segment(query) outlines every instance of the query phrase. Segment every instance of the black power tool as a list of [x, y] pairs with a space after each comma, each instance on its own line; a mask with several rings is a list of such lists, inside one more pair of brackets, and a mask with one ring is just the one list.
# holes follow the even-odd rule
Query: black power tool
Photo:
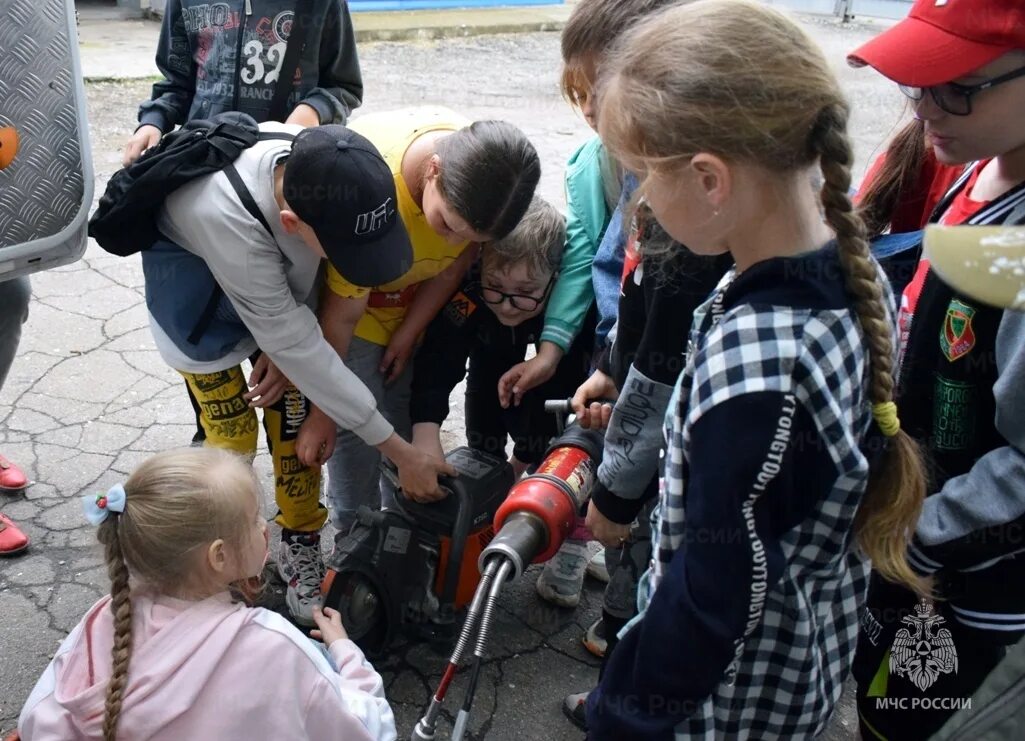
[[453, 639], [457, 631], [456, 616], [472, 599], [481, 577], [478, 567], [478, 559], [493, 537], [492, 522], [513, 483], [513, 470], [506, 460], [462, 446], [448, 453], [445, 460], [457, 470], [457, 477], [442, 477], [439, 482], [448, 495], [440, 501], [424, 504], [413, 502], [397, 492], [395, 505], [376, 511], [361, 507], [351, 531], [337, 539], [322, 587], [324, 605], [339, 610], [348, 636], [373, 658], [381, 655], [399, 632], [408, 631], [422, 638]]
[[[496, 514], [494, 524], [496, 534], [481, 554], [479, 562], [482, 575], [448, 664], [428, 707], [412, 733], [410, 741], [433, 741], [445, 696], [465, 654], [472, 647], [472, 668], [463, 703], [455, 719], [451, 740], [462, 741], [465, 734], [490, 632], [497, 601], [503, 587], [520, 576], [530, 563], [541, 563], [553, 557], [571, 532], [592, 490], [603, 446], [603, 432], [572, 425], [561, 431], [550, 447], [544, 460], [535, 472], [516, 483]], [[568, 401], [546, 402], [546, 409], [564, 415], [569, 411]]]

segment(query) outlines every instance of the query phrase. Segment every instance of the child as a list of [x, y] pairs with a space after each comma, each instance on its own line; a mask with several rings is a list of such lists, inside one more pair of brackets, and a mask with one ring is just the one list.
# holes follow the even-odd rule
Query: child
[[[293, 0], [231, 0], [212, 4], [207, 0], [168, 0], [156, 56], [157, 66], [166, 78], [153, 85], [152, 99], [139, 106], [139, 126], [126, 144], [123, 161], [126, 166], [178, 125], [233, 110], [248, 113], [258, 122], [276, 121], [303, 127], [344, 123], [362, 100], [363, 86], [348, 5], [344, 0], [312, 0], [297, 5]], [[204, 259], [191, 247], [163, 239], [142, 252], [147, 307], [154, 342], [163, 360], [183, 376], [198, 426], [192, 442], [227, 449], [251, 456], [256, 454], [259, 424], [255, 408], [264, 408], [264, 429], [274, 465], [275, 486], [288, 545], [277, 555], [282, 576], [289, 587], [290, 603], [303, 622], [311, 624], [310, 607], [318, 596], [322, 569], [315, 568], [313, 535], [327, 517], [316, 504], [321, 485], [320, 468], [301, 465], [294, 454], [295, 439], [307, 407], [305, 397], [285, 384], [266, 354], [260, 357], [252, 335]], [[285, 68], [288, 50], [303, 41], [293, 67]], [[216, 252], [223, 235], [215, 232], [206, 236], [214, 242], [201, 248]], [[240, 363], [248, 359], [254, 368], [247, 378]], [[313, 513], [302, 514], [302, 504], [314, 500]], [[309, 8], [303, 19], [295, 16], [298, 5]], [[289, 83], [279, 95], [279, 84], [286, 79]], [[301, 40], [295, 31], [302, 25], [305, 31]]]
[[554, 416], [543, 411], [544, 400], [567, 398], [586, 375], [592, 340], [586, 326], [560, 363], [553, 377], [527, 395], [519, 406], [502, 409], [497, 396], [497, 379], [511, 366], [522, 361], [528, 346], [540, 342], [545, 307], [558, 276], [565, 238], [565, 219], [549, 204], [536, 196], [526, 215], [507, 237], [484, 245], [478, 262], [458, 291], [429, 326], [423, 343], [416, 355], [413, 377], [411, 412], [414, 445], [435, 456], [444, 457], [439, 430], [448, 413], [449, 394], [468, 372], [465, 403], [467, 441], [471, 447], [505, 458], [507, 435], [515, 441], [512, 462], [516, 476], [541, 462], [556, 429]]
[[[580, 147], [567, 164], [566, 177], [568, 243], [565, 264], [568, 270], [556, 285], [542, 338], [557, 341], [555, 310], [564, 301], [575, 302], [578, 317], [586, 302], [593, 294], [597, 310], [596, 351], [607, 350], [607, 336], [615, 323], [629, 218], [623, 214], [632, 196], [636, 181], [607, 152], [597, 136]], [[625, 31], [643, 17], [670, 4], [670, 0], [583, 0], [574, 7], [560, 38], [563, 67], [561, 82], [564, 95], [580, 110], [591, 129], [598, 130], [597, 105], [594, 87], [598, 72], [608, 51]], [[585, 543], [590, 536], [582, 523], [542, 570], [535, 587], [544, 600], [569, 608], [578, 604], [585, 572], [608, 582], [604, 551], [599, 551], [592, 557]], [[510, 370], [502, 378], [499, 392], [503, 406], [518, 402], [520, 395], [546, 378], [546, 358], [557, 358], [557, 346], [543, 341], [535, 358]], [[585, 257], [586, 284], [575, 279], [577, 263]]]
[[[256, 445], [256, 420], [246, 415], [248, 398], [271, 398], [265, 417], [270, 439], [282, 536], [277, 552], [278, 569], [287, 586], [286, 600], [295, 620], [312, 625], [312, 609], [319, 602], [323, 568], [318, 534], [328, 514], [320, 502], [319, 469], [300, 466], [296, 445], [299, 431], [309, 401], [397, 463], [404, 488], [411, 496], [430, 495], [438, 488], [437, 473], [452, 471], [444, 462], [430, 459], [401, 438], [379, 411], [374, 397], [325, 340], [311, 308], [320, 296], [322, 259], [354, 283], [372, 285], [389, 281], [404, 272], [412, 254], [408, 238], [391, 205], [397, 198], [390, 168], [370, 142], [353, 130], [335, 124], [304, 129], [265, 122], [260, 130], [294, 134], [294, 141], [266, 140], [246, 149], [232, 166], [246, 184], [265, 226], [243, 206], [225, 170], [192, 181], [166, 198], [158, 224], [162, 233], [210, 271], [229, 300], [230, 320], [241, 328], [242, 340], [227, 358], [234, 363], [258, 349], [266, 375], [261, 384], [247, 394], [237, 366], [228, 365], [228, 370], [184, 373], [208, 415], [211, 428], [227, 429], [217, 436]], [[252, 449], [238, 445], [235, 452], [247, 453]]]
[[[850, 668], [868, 570], [867, 557], [889, 578], [925, 588], [904, 561], [905, 528], [915, 520], [923, 492], [921, 466], [891, 404], [894, 347], [890, 305], [883, 276], [872, 258], [848, 196], [852, 155], [845, 129], [849, 110], [826, 60], [808, 37], [780, 12], [745, 0], [705, 0], [668, 9], [633, 28], [609, 62], [603, 81], [599, 126], [603, 140], [626, 168], [639, 174], [651, 212], [671, 237], [700, 255], [730, 253], [736, 263], [710, 299], [695, 312], [686, 365], [669, 406], [665, 468], [653, 536], [653, 564], [637, 595], [643, 612], [624, 629], [598, 686], [587, 699], [587, 722], [590, 738], [810, 738], [823, 731]], [[868, 461], [879, 443], [872, 419], [886, 440], [884, 456]], [[820, 194], [811, 186], [816, 165], [825, 180]]]
[[[241, 111], [261, 122], [273, 120], [272, 104], [291, 31], [296, 26], [295, 3], [284, 0], [232, 0], [212, 5], [202, 0], [168, 0], [155, 59], [165, 79], [153, 84], [152, 99], [139, 106], [139, 125], [125, 147], [124, 162], [125, 167], [160, 140], [160, 136], [193, 119], [205, 119], [227, 111]], [[342, 0], [316, 0], [306, 21], [306, 34], [296, 70], [285, 70], [295, 77], [284, 107], [285, 122], [306, 126], [345, 122], [362, 101], [363, 84], [348, 4]]]
[[[1021, 559], [1025, 505], [1025, 433], [1021, 389], [1025, 387], [1025, 314], [980, 305], [943, 281], [923, 258], [901, 301], [902, 359], [898, 403], [904, 426], [929, 452], [928, 496], [914, 530], [908, 557], [915, 569], [936, 579], [941, 602], [917, 606], [915, 595], [874, 575], [862, 624], [855, 670], [863, 738], [896, 740], [927, 738], [969, 697], [1003, 656], [1007, 647], [1025, 635], [1025, 571]], [[969, 166], [942, 201], [933, 220], [943, 224], [1025, 225], [1025, 133], [1020, 124], [1025, 111], [1025, 8], [1019, 3], [973, 0], [944, 4], [919, 0], [906, 19], [852, 53], [851, 62], [870, 65], [895, 82], [911, 100], [936, 159], [945, 166]], [[936, 672], [923, 678], [908, 657], [905, 636], [914, 634], [928, 624], [927, 650]]]
[[[403, 438], [410, 438], [409, 408], [411, 368], [407, 366], [418, 338], [456, 289], [477, 254], [475, 244], [507, 236], [527, 210], [540, 176], [540, 162], [533, 146], [519, 128], [502, 121], [478, 121], [471, 124], [450, 110], [438, 107], [423, 107], [365, 116], [354, 121], [351, 128], [364, 134], [382, 153], [392, 173], [396, 195], [393, 208], [406, 228], [413, 251], [412, 261], [397, 278], [370, 287], [359, 285], [329, 268], [320, 313], [325, 337], [373, 394], [381, 411]], [[328, 494], [333, 525], [342, 533], [349, 529], [360, 506], [380, 506], [379, 455], [349, 430], [336, 430], [336, 425], [314, 408], [301, 432], [298, 447], [300, 459], [308, 465], [328, 459]]]
[[186, 738], [395, 739], [394, 717], [384, 695], [382, 679], [348, 638], [335, 611], [315, 612], [318, 629], [314, 634], [326, 643], [330, 659], [278, 614], [234, 602], [230, 590], [260, 576], [267, 556], [267, 525], [262, 513], [260, 486], [246, 461], [226, 451], [206, 448], [161, 453], [145, 461], [123, 485], [114, 485], [107, 494], [82, 497], [87, 519], [97, 527], [112, 584], [110, 595], [98, 601], [64, 641], [23, 707], [18, 725], [22, 741], [134, 738], [177, 740]]
[[895, 135], [884, 153], [877, 157], [865, 177], [855, 201], [865, 223], [873, 254], [879, 261], [890, 279], [894, 293], [901, 293], [915, 272], [922, 241], [922, 230], [940, 201], [962, 172], [963, 167], [948, 166], [938, 162], [926, 140], [923, 120], [915, 118]]
[[[687, 338], [694, 310], [704, 302], [733, 263], [729, 255], [699, 256], [672, 241], [641, 203], [626, 249], [621, 292], [612, 347], [599, 358], [598, 368], [574, 394], [573, 407], [581, 426], [607, 427], [602, 456], [588, 508], [587, 524], [596, 539], [605, 544], [604, 556], [611, 577], [604, 593], [601, 617], [584, 632], [583, 645], [607, 664], [618, 640], [618, 633], [636, 613], [636, 587], [651, 558], [650, 516], [657, 500], [659, 456], [664, 449], [663, 421], [672, 391], [686, 359]], [[572, 722], [584, 729], [587, 692], [571, 694], [564, 699], [563, 711]], [[615, 407], [603, 401], [616, 398]]]
[[[580, 330], [594, 292], [591, 280], [592, 264], [620, 195], [622, 174], [618, 165], [608, 155], [599, 137], [594, 136], [577, 148], [566, 163], [564, 178], [567, 219], [567, 241], [559, 274], [545, 313], [545, 325], [537, 355], [515, 366], [503, 375], [499, 392], [504, 406], [515, 405], [528, 390], [550, 378], [560, 358]], [[604, 0], [588, 0], [575, 5], [561, 34], [562, 70], [560, 84], [563, 95], [579, 111], [590, 128], [596, 132], [595, 102], [592, 91], [597, 66], [615, 30], [645, 3], [634, 0], [611, 3]]]
[[940, 163], [926, 140], [924, 122], [916, 117], [894, 136], [884, 153], [877, 158], [864, 177], [857, 199], [860, 214], [865, 223], [868, 236], [877, 237], [885, 233], [896, 234], [914, 232], [922, 229], [928, 222], [933, 211], [964, 168]]
[[[503, 404], [517, 403], [519, 396], [548, 377], [558, 358], [559, 349], [581, 324], [583, 299], [594, 293], [598, 317], [596, 341], [598, 351], [602, 349], [615, 319], [629, 218], [624, 224], [624, 210], [618, 206], [629, 204], [635, 182], [607, 152], [599, 137], [595, 137], [578, 148], [568, 161], [565, 176], [568, 238], [563, 273], [556, 285], [546, 317], [543, 341], [536, 357], [512, 369], [503, 377], [500, 392]], [[676, 0], [584, 0], [576, 4], [561, 34], [562, 73], [561, 86], [564, 96], [580, 111], [588, 125], [597, 132], [597, 105], [594, 87], [599, 69], [608, 51], [625, 31], [643, 17], [670, 4]]]
[[[165, 79], [153, 85], [152, 99], [140, 105], [138, 116], [140, 123], [124, 149], [123, 164], [127, 166], [179, 124], [229, 111], [243, 111], [259, 122], [274, 120], [304, 126], [345, 122], [362, 101], [363, 85], [348, 4], [340, 0], [310, 0], [302, 48], [292, 69], [283, 69], [292, 32], [299, 24], [294, 3], [281, 0], [237, 0], [213, 5], [203, 0], [170, 0], [166, 8], [155, 60]], [[179, 371], [221, 375], [231, 387], [244, 381], [239, 363], [243, 356], [226, 352], [245, 339], [245, 333], [234, 320], [229, 304], [203, 263], [178, 246], [165, 241], [142, 253], [151, 328], [164, 361]], [[247, 408], [229, 425], [209, 413], [209, 402], [222, 400], [196, 392], [197, 383], [185, 383], [196, 416], [197, 430], [192, 441], [255, 454], [256, 410]], [[281, 489], [319, 485], [319, 472], [299, 468], [291, 473], [277, 473]], [[279, 100], [279, 76], [293, 75], [287, 96]], [[266, 375], [265, 366], [255, 367], [249, 383], [255, 387]], [[275, 424], [267, 423], [269, 446], [283, 442], [271, 439]], [[252, 407], [266, 407], [270, 401], [254, 398]]]

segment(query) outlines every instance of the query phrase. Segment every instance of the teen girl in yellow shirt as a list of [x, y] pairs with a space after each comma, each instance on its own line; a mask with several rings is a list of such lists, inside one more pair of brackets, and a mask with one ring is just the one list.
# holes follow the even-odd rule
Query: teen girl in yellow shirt
[[[394, 173], [397, 198], [395, 205], [413, 245], [413, 261], [408, 271], [394, 282], [368, 289], [355, 286], [329, 268], [321, 309], [321, 323], [325, 336], [353, 371], [376, 396], [380, 410], [402, 436], [410, 437], [409, 402], [411, 377], [409, 361], [417, 339], [456, 288], [474, 259], [478, 243], [502, 238], [515, 227], [529, 205], [540, 176], [539, 158], [526, 136], [514, 125], [494, 120], [470, 123], [450, 110], [435, 106], [362, 116], [350, 125], [377, 146]], [[343, 532], [349, 530], [359, 505], [379, 506], [378, 469], [381, 455], [350, 432], [335, 429], [333, 422], [315, 410], [303, 428], [296, 448], [301, 460], [309, 464], [328, 461], [328, 497], [333, 525]]]

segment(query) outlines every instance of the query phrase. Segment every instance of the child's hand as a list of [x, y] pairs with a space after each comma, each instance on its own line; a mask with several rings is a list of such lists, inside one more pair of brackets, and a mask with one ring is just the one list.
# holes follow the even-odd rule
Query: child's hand
[[334, 421], [314, 406], [300, 428], [296, 441], [296, 455], [299, 461], [303, 465], [311, 467], [323, 465], [332, 455], [336, 442], [337, 427]]
[[332, 608], [323, 609], [316, 605], [313, 609], [313, 618], [318, 628], [309, 633], [314, 638], [321, 641], [328, 647], [337, 640], [349, 638], [341, 622], [340, 613]]
[[591, 500], [588, 505], [585, 523], [587, 527], [598, 541], [608, 548], [616, 548], [620, 546], [629, 538], [631, 526], [613, 522], [604, 516]]
[[142, 155], [147, 150], [155, 146], [159, 143], [162, 136], [161, 130], [157, 127], [150, 124], [146, 124], [138, 128], [126, 144], [122, 162], [123, 166], [127, 167]]
[[320, 126], [320, 117], [318, 112], [312, 106], [300, 102], [286, 120], [285, 124], [294, 124], [306, 127]]
[[266, 408], [274, 405], [280, 400], [290, 383], [286, 376], [279, 370], [266, 353], [261, 353], [253, 365], [253, 369], [248, 384], [250, 390], [243, 395], [243, 399], [248, 402], [250, 407], [259, 408]]
[[586, 428], [606, 429], [609, 423], [612, 411], [612, 404], [603, 400], [615, 400], [619, 393], [611, 377], [598, 369], [578, 388], [571, 400], [571, 405], [581, 427]]
[[556, 344], [545, 341], [541, 343], [538, 353], [535, 357], [514, 366], [510, 369], [499, 379], [498, 386], [499, 401], [503, 408], [508, 408], [512, 404], [518, 407], [521, 402], [523, 395], [530, 390], [548, 381], [553, 376], [564, 352]]
[[403, 494], [410, 499], [419, 503], [427, 503], [441, 500], [447, 496], [446, 490], [442, 489], [438, 482], [438, 475], [455, 476], [457, 472], [451, 465], [429, 454], [419, 451], [424, 457], [419, 464], [415, 463], [404, 467], [399, 467], [399, 481]]
[[385, 376], [385, 383], [389, 384], [400, 376], [413, 354], [416, 344], [416, 336], [407, 337], [401, 326], [394, 333], [382, 357], [379, 370]]
[[398, 470], [399, 486], [406, 497], [420, 503], [434, 502], [446, 497], [446, 491], [439, 486], [438, 475], [456, 476], [457, 472], [452, 466], [442, 459], [410, 446], [410, 453], [403, 462], [395, 461]]

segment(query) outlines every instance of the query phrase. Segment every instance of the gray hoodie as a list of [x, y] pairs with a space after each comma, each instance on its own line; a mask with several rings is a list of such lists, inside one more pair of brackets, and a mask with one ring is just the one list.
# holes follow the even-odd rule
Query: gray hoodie
[[[290, 152], [290, 142], [270, 139], [245, 150], [234, 165], [273, 230], [273, 239], [256, 219], [245, 210], [223, 171], [197, 179], [177, 190], [166, 199], [158, 222], [159, 230], [176, 244], [203, 259], [256, 343], [301, 392], [344, 429], [352, 431], [370, 445], [378, 445], [391, 436], [393, 428], [378, 411], [373, 394], [353, 372], [346, 367], [333, 347], [325, 340], [311, 306], [316, 300], [321, 259], [297, 236], [284, 232], [273, 190], [275, 165]], [[302, 127], [265, 122], [260, 130], [298, 133]]]

